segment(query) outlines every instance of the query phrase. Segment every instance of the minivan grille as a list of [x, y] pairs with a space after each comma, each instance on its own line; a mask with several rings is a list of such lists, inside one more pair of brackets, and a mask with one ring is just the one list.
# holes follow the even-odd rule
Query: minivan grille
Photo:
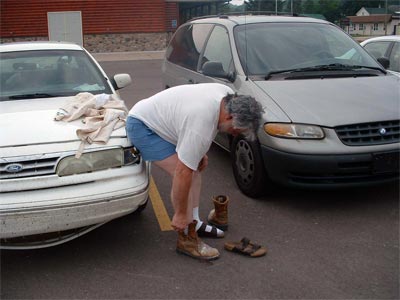
[[23, 158], [17, 161], [12, 161], [7, 158], [7, 162], [1, 161], [0, 164], [0, 179], [9, 179], [27, 177], [47, 175], [51, 174], [55, 174], [56, 164], [60, 155], [48, 156], [49, 155], [37, 157], [33, 156]]
[[394, 120], [392, 121], [386, 121], [370, 123], [353, 124], [349, 125], [339, 126], [335, 128], [336, 133], [340, 139], [345, 145], [354, 146], [374, 145], [395, 143], [400, 141], [400, 120]]

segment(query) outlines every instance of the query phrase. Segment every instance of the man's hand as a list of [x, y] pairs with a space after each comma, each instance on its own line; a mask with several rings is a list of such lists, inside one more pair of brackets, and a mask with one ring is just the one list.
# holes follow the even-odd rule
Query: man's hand
[[183, 214], [183, 215], [175, 213], [172, 220], [171, 225], [174, 230], [180, 232], [184, 231], [184, 230], [188, 225], [187, 217], [186, 214]]
[[208, 165], [208, 157], [209, 156], [205, 155], [200, 162], [198, 166], [198, 171], [200, 172], [204, 170]]

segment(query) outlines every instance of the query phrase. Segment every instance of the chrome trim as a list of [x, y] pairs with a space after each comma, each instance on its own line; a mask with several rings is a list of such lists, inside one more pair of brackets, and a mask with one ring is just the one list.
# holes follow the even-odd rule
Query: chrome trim
[[40, 211], [48, 209], [56, 209], [73, 207], [77, 207], [91, 205], [106, 202], [117, 201], [129, 197], [136, 196], [140, 194], [144, 194], [149, 188], [150, 182], [148, 179], [147, 185], [142, 189], [133, 193], [127, 193], [113, 197], [103, 197], [100, 199], [84, 202], [75, 202], [67, 204], [53, 205], [46, 205], [25, 209], [6, 209], [0, 210], [0, 217], [5, 216], [11, 213], [33, 213], [37, 211]]

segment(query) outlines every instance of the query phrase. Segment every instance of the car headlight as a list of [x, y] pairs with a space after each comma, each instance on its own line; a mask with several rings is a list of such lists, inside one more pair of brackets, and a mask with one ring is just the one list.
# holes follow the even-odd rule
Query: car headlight
[[113, 149], [105, 150], [83, 153], [79, 159], [74, 156], [68, 156], [60, 160], [57, 166], [56, 172], [58, 176], [67, 176], [69, 175], [87, 173], [111, 168], [120, 167], [125, 165], [129, 165], [139, 162], [140, 158], [136, 149], [134, 148], [117, 148]]
[[300, 139], [324, 139], [325, 135], [321, 127], [313, 125], [302, 124], [284, 123], [266, 123], [264, 127], [265, 132], [272, 136], [283, 138]]

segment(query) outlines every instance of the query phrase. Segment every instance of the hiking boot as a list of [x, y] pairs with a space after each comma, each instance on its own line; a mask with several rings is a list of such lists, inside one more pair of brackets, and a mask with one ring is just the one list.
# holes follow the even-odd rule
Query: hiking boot
[[183, 254], [190, 256], [197, 259], [206, 260], [213, 260], [219, 258], [219, 251], [216, 249], [211, 247], [203, 242], [198, 236], [196, 231], [196, 227], [197, 221], [194, 220], [193, 222], [189, 224], [188, 229], [188, 235], [182, 232], [178, 232], [178, 236], [177, 245], [176, 251]]
[[228, 207], [229, 197], [224, 195], [220, 195], [213, 197], [214, 207], [214, 209], [210, 211], [208, 218], [208, 222], [211, 224], [224, 231], [226, 231], [228, 227]]

